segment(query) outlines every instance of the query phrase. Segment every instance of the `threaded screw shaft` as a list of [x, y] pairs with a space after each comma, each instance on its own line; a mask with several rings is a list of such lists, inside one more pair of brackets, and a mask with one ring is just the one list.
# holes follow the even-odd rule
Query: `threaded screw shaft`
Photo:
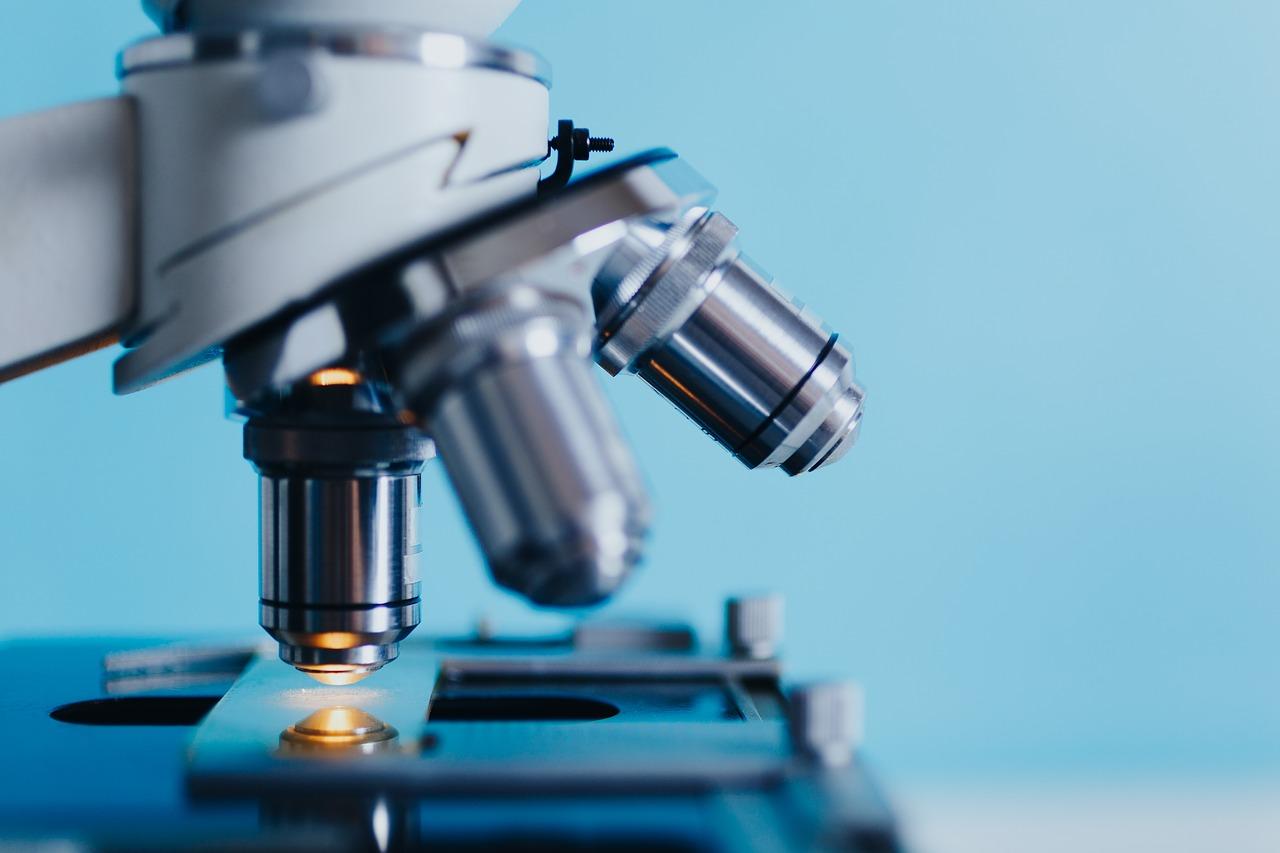
[[[587, 150], [591, 152], [612, 152], [616, 146], [616, 142], [613, 138], [605, 137], [589, 137], [587, 143]], [[561, 146], [558, 138], [549, 139], [549, 148], [555, 151], [559, 151]]]

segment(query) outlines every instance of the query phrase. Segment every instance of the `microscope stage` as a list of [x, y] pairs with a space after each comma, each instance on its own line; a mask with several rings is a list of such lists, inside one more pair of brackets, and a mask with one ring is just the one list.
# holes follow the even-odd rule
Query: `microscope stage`
[[860, 762], [828, 770], [796, 759], [791, 746], [777, 662], [697, 654], [688, 630], [628, 624], [545, 639], [409, 641], [397, 661], [357, 686], [323, 687], [259, 649], [124, 642], [43, 640], [7, 642], [0, 668], [8, 683], [25, 687], [0, 698], [0, 723], [10, 735], [0, 812], [0, 843], [70, 840], [94, 850], [250, 845], [256, 850], [461, 848], [580, 849], [897, 849], [892, 818]]

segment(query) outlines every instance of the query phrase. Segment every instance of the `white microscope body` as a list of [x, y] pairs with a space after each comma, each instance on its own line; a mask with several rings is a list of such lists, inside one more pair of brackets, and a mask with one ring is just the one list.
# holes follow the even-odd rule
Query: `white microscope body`
[[9, 308], [0, 317], [0, 376], [13, 376], [116, 339], [139, 344], [117, 368], [117, 390], [124, 394], [217, 355], [223, 341], [361, 263], [409, 239], [442, 229], [502, 200], [534, 193], [546, 149], [549, 72], [537, 57], [481, 43], [519, 2], [352, 2], [195, 0], [185, 3], [159, 1], [148, 7], [161, 26], [191, 28], [131, 45], [120, 56], [121, 95], [0, 122], [0, 192], [8, 201], [0, 234], [0, 290]]

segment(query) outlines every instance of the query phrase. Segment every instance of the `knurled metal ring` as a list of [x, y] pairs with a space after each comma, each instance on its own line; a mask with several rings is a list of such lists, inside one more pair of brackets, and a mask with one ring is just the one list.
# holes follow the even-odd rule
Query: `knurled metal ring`
[[710, 212], [691, 230], [685, 240], [677, 241], [670, 251], [677, 252], [668, 263], [659, 263], [652, 274], [652, 279], [638, 290], [633, 307], [608, 336], [602, 335], [598, 343], [597, 355], [603, 367], [613, 374], [631, 366], [639, 356], [676, 330], [697, 310], [714, 285], [711, 275], [734, 244], [739, 229], [728, 218], [717, 212]]

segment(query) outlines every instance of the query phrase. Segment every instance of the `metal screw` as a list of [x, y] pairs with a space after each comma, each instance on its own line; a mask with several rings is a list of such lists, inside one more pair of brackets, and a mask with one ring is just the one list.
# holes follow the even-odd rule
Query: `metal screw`
[[826, 767], [841, 767], [849, 764], [863, 737], [864, 699], [861, 689], [854, 683], [846, 679], [797, 685], [789, 694], [789, 724], [793, 746], [796, 752], [808, 759]]
[[726, 601], [725, 621], [726, 641], [732, 656], [758, 659], [774, 658], [782, 639], [784, 603], [783, 597], [777, 594], [732, 597]]
[[[615, 146], [615, 139], [607, 137], [588, 137], [587, 146], [587, 150], [593, 152], [610, 152], [614, 150]], [[560, 147], [558, 139], [550, 139], [550, 149], [558, 151]], [[575, 154], [580, 146], [575, 142]]]
[[557, 124], [557, 135], [548, 141], [548, 157], [552, 151], [558, 152], [553, 173], [541, 179], [538, 185], [539, 194], [543, 195], [558, 191], [567, 185], [572, 177], [575, 161], [588, 161], [591, 152], [604, 151], [612, 151], [615, 144], [613, 138], [601, 137], [591, 137], [588, 129], [575, 127], [571, 119], [560, 119]]
[[[591, 137], [586, 129], [577, 128], [573, 131], [572, 142], [572, 149], [569, 153], [577, 160], [587, 160], [590, 152], [612, 152], [615, 147], [615, 139], [607, 137]], [[559, 138], [552, 138], [549, 142], [550, 149], [559, 152], [561, 147]]]

